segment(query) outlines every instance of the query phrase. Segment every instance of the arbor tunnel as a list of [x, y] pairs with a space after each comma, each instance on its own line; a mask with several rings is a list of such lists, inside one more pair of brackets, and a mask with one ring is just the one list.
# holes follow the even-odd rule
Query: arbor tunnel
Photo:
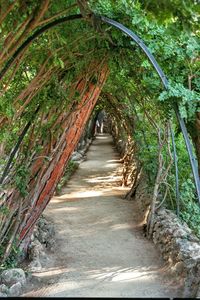
[[[164, 203], [178, 215], [184, 217], [182, 213], [184, 204], [180, 202], [184, 188], [184, 181], [188, 181], [194, 209], [198, 212], [198, 201], [200, 201], [200, 185], [198, 169], [199, 157], [198, 120], [185, 122], [180, 111], [179, 100], [169, 95], [173, 90], [164, 73], [146, 45], [134, 32], [115, 20], [95, 13], [88, 7], [86, 2], [77, 1], [76, 5], [70, 7], [72, 14], [49, 18], [45, 21], [40, 21], [48, 6], [47, 1], [42, 1], [33, 12], [35, 19], [19, 19], [19, 31], [15, 43], [6, 26], [2, 27], [5, 33], [4, 50], [0, 56], [1, 62], [0, 76], [1, 80], [2, 115], [0, 121], [2, 131], [1, 162], [1, 230], [0, 235], [2, 251], [1, 263], [5, 264], [17, 246], [26, 251], [35, 224], [53, 196], [73, 153], [85, 137], [92, 138], [104, 132], [112, 136], [122, 154], [123, 169], [121, 184], [130, 188], [126, 198], [131, 199], [135, 194], [141, 173], [145, 169], [152, 191], [152, 201], [149, 212], [148, 232], [152, 235], [153, 217], [157, 207]], [[98, 123], [98, 115], [103, 109], [106, 113], [107, 121], [102, 132]], [[178, 164], [178, 151], [182, 155], [179, 161], [188, 166], [186, 173], [182, 178], [183, 167]], [[5, 19], [14, 8], [14, 4], [6, 8]], [[191, 128], [196, 129], [195, 134], [191, 133]], [[152, 136], [148, 131], [150, 127], [152, 131]], [[26, 21], [30, 26], [26, 29]]]

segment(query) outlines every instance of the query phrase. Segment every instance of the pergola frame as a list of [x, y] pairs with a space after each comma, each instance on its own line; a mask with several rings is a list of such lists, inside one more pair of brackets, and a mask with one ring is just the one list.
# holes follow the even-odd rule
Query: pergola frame
[[[90, 14], [90, 17], [95, 18], [99, 21], [104, 23], [109, 24], [116, 28], [117, 28], [131, 38], [142, 50], [146, 55], [150, 61], [160, 78], [163, 84], [165, 89], [168, 90], [168, 82], [167, 78], [157, 62], [155, 58], [151, 53], [148, 48], [144, 43], [142, 39], [141, 39], [134, 33], [129, 29], [120, 23], [114, 20], [108, 18], [104, 16], [97, 16], [94, 14]], [[4, 67], [0, 72], [0, 81], [9, 68], [25, 48], [35, 40], [39, 36], [44, 32], [53, 27], [60, 24], [68, 21], [81, 19], [84, 17], [80, 14], [75, 14], [77, 15], [72, 15], [63, 17], [49, 23], [41, 28], [37, 30], [29, 37], [25, 41], [16, 51], [13, 55], [7, 62]], [[186, 127], [184, 121], [179, 112], [178, 104], [173, 106], [173, 107], [185, 141], [185, 143], [189, 157], [192, 171], [193, 175], [199, 203], [200, 205], [200, 178], [199, 178], [197, 162], [195, 157]], [[176, 196], [179, 197], [178, 178], [178, 174], [177, 161], [178, 160], [174, 159], [175, 163], [176, 173]], [[175, 153], [175, 147], [173, 143], [174, 151]]]

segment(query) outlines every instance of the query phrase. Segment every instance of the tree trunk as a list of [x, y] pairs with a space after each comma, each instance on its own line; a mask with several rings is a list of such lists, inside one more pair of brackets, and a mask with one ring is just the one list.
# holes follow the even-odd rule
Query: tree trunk
[[[61, 142], [58, 149], [55, 152], [51, 160], [43, 173], [41, 178], [39, 184], [34, 187], [33, 202], [33, 206], [29, 208], [21, 223], [19, 231], [20, 241], [22, 248], [26, 248], [28, 242], [35, 223], [38, 219], [44, 210], [54, 193], [57, 185], [65, 170], [68, 161], [72, 153], [76, 147], [86, 124], [95, 105], [97, 101], [108, 74], [108, 69], [104, 66], [101, 71], [98, 81], [96, 85], [90, 84], [89, 85], [87, 92], [84, 93], [80, 102], [76, 104], [75, 108], [69, 117], [69, 120], [65, 128], [64, 134], [61, 138]], [[82, 79], [79, 83], [77, 89], [79, 93], [83, 92], [85, 85], [85, 79]]]

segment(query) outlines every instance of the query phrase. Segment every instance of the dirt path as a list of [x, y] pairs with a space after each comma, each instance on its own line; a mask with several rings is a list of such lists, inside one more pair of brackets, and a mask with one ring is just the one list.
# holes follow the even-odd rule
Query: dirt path
[[123, 196], [128, 190], [119, 187], [119, 158], [113, 147], [111, 137], [107, 135], [99, 135], [94, 141], [87, 154], [87, 160], [82, 163], [63, 191], [61, 196], [53, 198], [45, 211], [45, 215], [52, 219], [56, 227], [56, 251], [48, 257], [48, 262], [41, 272], [32, 274], [40, 279], [40, 283], [32, 287], [24, 296], [75, 297], [177, 297], [177, 287], [173, 285], [173, 281], [166, 277], [166, 269], [162, 260], [154, 245], [143, 236], [141, 225], [138, 221], [138, 215], [133, 201], [124, 200]]

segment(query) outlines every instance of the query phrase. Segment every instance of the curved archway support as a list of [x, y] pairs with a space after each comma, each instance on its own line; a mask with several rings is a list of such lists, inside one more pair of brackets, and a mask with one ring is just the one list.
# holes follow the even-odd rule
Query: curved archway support
[[[120, 23], [104, 16], [98, 16], [91, 13], [91, 17], [97, 18], [97, 19], [102, 21], [103, 23], [107, 23], [120, 30], [132, 39], [135, 43], [139, 45], [139, 46], [147, 56], [158, 74], [166, 90], [168, 89], [168, 82], [167, 78], [154, 57], [148, 49], [144, 42], [134, 33], [129, 29]], [[65, 17], [59, 19], [49, 23], [38, 30], [23, 43], [17, 50], [14, 54], [8, 61], [4, 67], [0, 72], [0, 81], [11, 65], [16, 59], [23, 50], [34, 40], [40, 35], [44, 32], [53, 27], [64, 22], [68, 21], [82, 18], [82, 14], [76, 14], [78, 15], [73, 15]], [[179, 112], [179, 108], [175, 104], [174, 110], [182, 132], [185, 142], [189, 157], [192, 171], [196, 188], [198, 199], [200, 205], [200, 180], [198, 172], [197, 162], [193, 153], [192, 147], [184, 121]]]
[[12, 64], [19, 56], [22, 52], [24, 50], [39, 36], [44, 32], [48, 30], [53, 27], [63, 23], [69, 21], [80, 19], [82, 18], [82, 15], [80, 14], [76, 14], [78, 15], [71, 15], [60, 18], [49, 23], [37, 30], [22, 43], [22, 44], [15, 52], [7, 62], [3, 68], [0, 72], [0, 80], [1, 80], [8, 70], [9, 68]]
[[[154, 68], [158, 74], [166, 90], [168, 89], [168, 81], [164, 73], [155, 59], [142, 40], [134, 33], [129, 29], [120, 23], [118, 22], [103, 16], [96, 16], [96, 17], [101, 19], [102, 22], [109, 24], [116, 28], [120, 30], [132, 39], [143, 51], [146, 54]], [[192, 171], [196, 188], [199, 203], [200, 205], [200, 180], [198, 172], [197, 162], [193, 153], [192, 147], [184, 121], [179, 112], [178, 106], [175, 105], [174, 108], [175, 113], [181, 129], [185, 142], [189, 157]]]

